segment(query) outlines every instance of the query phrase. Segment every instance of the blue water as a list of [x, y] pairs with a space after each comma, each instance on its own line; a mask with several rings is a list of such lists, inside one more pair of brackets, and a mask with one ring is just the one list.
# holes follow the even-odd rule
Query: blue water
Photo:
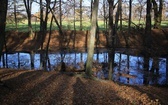
[[[144, 76], [146, 77], [149, 84], [166, 84], [166, 59], [164, 58], [159, 58], [159, 72], [157, 75], [156, 73], [144, 72], [143, 67], [143, 57], [131, 56], [129, 56], [129, 68], [127, 66], [127, 58], [128, 56], [125, 54], [121, 54], [121, 60], [120, 59], [120, 54], [116, 52], [115, 57], [115, 61], [118, 65], [118, 66], [114, 68], [113, 79], [114, 81], [118, 81], [122, 83], [129, 84], [136, 84], [140, 85], [143, 84], [144, 80]], [[7, 56], [7, 60], [8, 68], [18, 69], [31, 69], [30, 60], [30, 55], [27, 53], [19, 53], [20, 65], [20, 67], [18, 67], [18, 53], [13, 53], [15, 54], [8, 54]], [[87, 53], [86, 53], [69, 53], [65, 55], [64, 62], [68, 65], [75, 65], [76, 67], [78, 66], [77, 63], [82, 62], [80, 61], [86, 62], [87, 57]], [[58, 65], [61, 61], [61, 57], [59, 53], [54, 53], [56, 54], [49, 54], [50, 64], [51, 62], [51, 68], [53, 68]], [[108, 54], [106, 53], [99, 53], [98, 56], [99, 59], [97, 59], [97, 54], [94, 54], [94, 60], [96, 60], [101, 63], [102, 62], [107, 62], [108, 60]], [[39, 70], [40, 66], [40, 54], [35, 54], [34, 59], [34, 65], [35, 70]], [[118, 72], [123, 73], [130, 75], [135, 77], [133, 78], [128, 78], [123, 76], [119, 76], [116, 74], [120, 73]], [[102, 71], [101, 71], [97, 73], [99, 79], [101, 77], [99, 76], [103, 73], [103, 76], [106, 78], [108, 77], [108, 73], [104, 73]], [[1, 59], [0, 64], [1, 69], [3, 67], [3, 63]], [[152, 58], [149, 63], [151, 69], [152, 62]], [[120, 69], [119, 66], [119, 62], [121, 61], [120, 65]], [[82, 58], [81, 59], [81, 54], [82, 54]], [[6, 54], [3, 55], [6, 56]]]

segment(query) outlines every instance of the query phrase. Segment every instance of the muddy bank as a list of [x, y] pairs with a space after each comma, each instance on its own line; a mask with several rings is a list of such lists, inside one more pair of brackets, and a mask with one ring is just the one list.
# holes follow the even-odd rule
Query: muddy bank
[[[35, 33], [33, 38], [29, 38], [28, 33], [22, 32], [13, 32], [15, 31], [10, 32], [6, 32], [6, 40], [7, 44], [6, 45], [7, 51], [11, 52], [18, 51], [27, 51], [31, 52], [32, 51], [36, 52], [40, 50], [45, 50], [48, 42], [49, 41], [49, 51], [51, 52], [55, 52], [61, 49], [65, 49], [71, 51], [86, 51], [87, 46], [88, 36], [90, 35], [89, 31], [75, 31], [67, 30], [63, 32], [64, 36], [60, 36], [58, 31], [52, 31], [51, 35], [51, 39], [49, 40], [49, 32], [46, 33], [46, 35], [40, 32]], [[121, 52], [126, 52], [126, 46], [128, 46], [132, 53], [137, 54], [135, 55], [141, 54], [143, 53], [144, 43], [144, 30], [134, 30], [129, 33], [125, 31], [121, 32], [118, 33], [116, 37], [116, 43], [115, 47], [119, 50], [118, 51], [125, 49]], [[168, 29], [156, 30], [158, 29], [153, 29], [152, 32], [151, 40], [150, 45], [151, 43], [151, 49], [145, 49], [152, 53], [150, 54], [159, 55], [166, 55], [168, 52], [167, 53], [168, 39]], [[98, 32], [98, 33], [96, 37], [95, 48], [103, 50], [108, 50], [107, 41], [106, 36], [107, 38], [107, 33], [103, 32]], [[43, 39], [42, 35], [44, 35]], [[43, 45], [43, 46], [40, 45], [44, 44]]]

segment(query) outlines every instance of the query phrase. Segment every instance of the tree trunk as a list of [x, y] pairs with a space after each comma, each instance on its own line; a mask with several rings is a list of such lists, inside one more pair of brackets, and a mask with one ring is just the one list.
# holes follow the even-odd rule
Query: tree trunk
[[151, 44], [151, 0], [147, 0], [147, 6], [146, 10], [147, 8], [146, 12], [147, 10], [146, 17], [146, 21], [145, 34], [144, 39], [145, 37], [144, 42], [144, 69], [148, 71], [149, 69], [149, 59]]
[[168, 86], [168, 57], [166, 57], [166, 83]]
[[152, 0], [154, 12], [154, 28], [158, 28], [157, 29], [161, 28], [162, 12], [163, 6], [163, 0], [159, 0], [159, 8], [158, 5], [155, 0]]
[[30, 36], [32, 39], [34, 35], [31, 22], [31, 10], [33, 1], [31, 0], [23, 0], [24, 2], [24, 3], [26, 10], [28, 21], [29, 37]]
[[61, 63], [62, 67], [61, 65], [61, 71], [65, 71], [66, 70], [65, 65], [64, 61], [63, 63], [65, 57], [65, 53], [63, 47], [64, 49], [65, 45], [64, 46], [62, 42], [64, 41], [64, 35], [62, 29], [62, 28], [59, 23], [56, 17], [55, 18], [55, 13], [54, 13], [52, 8], [51, 8], [49, 4], [49, 7], [48, 7], [56, 24], [58, 26], [60, 38], [59, 43], [59, 45], [61, 52], [60, 51], [61, 57]]
[[[49, 58], [48, 55], [49, 46], [52, 32], [52, 28], [53, 18], [55, 17], [52, 16], [50, 24], [50, 31], [48, 40], [46, 50], [45, 61], [47, 62], [48, 60], [48, 65], [49, 69], [50, 69], [51, 69], [50, 64]], [[48, 68], [47, 67], [47, 63], [45, 66], [45, 70], [47, 70]]]
[[82, 14], [82, 4], [83, 0], [80, 0], [80, 29], [82, 32], [82, 17], [83, 19]]
[[86, 65], [86, 75], [89, 77], [93, 76], [92, 75], [92, 65], [93, 59], [94, 49], [94, 45], [95, 41], [96, 31], [97, 25], [96, 24], [97, 20], [98, 8], [99, 0], [94, 0], [94, 3], [92, 12], [92, 16], [91, 27], [89, 39], [88, 49], [88, 53]]
[[92, 16], [93, 4], [93, 0], [91, 0], [91, 6], [90, 13], [91, 11], [90, 18], [90, 23], [92, 20]]
[[76, 19], [76, 13], [75, 12], [76, 8], [75, 7], [76, 1], [74, 0], [74, 32], [76, 29], [76, 23], [75, 25]]
[[[0, 59], [1, 61], [2, 51], [3, 53], [3, 48], [5, 41], [5, 35], [6, 37], [5, 33], [6, 21], [7, 10], [8, 6], [8, 0], [0, 0], [0, 5], [1, 3], [0, 10], [0, 41], [1, 39], [0, 44]], [[0, 80], [0, 81], [2, 84], [3, 82]]]
[[46, 9], [45, 13], [44, 24], [43, 23], [44, 27], [44, 31], [47, 31], [47, 27], [48, 17], [50, 4], [51, 0], [46, 0]]
[[60, 18], [60, 27], [62, 27], [62, 0], [59, 0], [59, 6]]
[[30, 62], [31, 66], [32, 71], [34, 68], [34, 59], [35, 55], [33, 51], [30, 53], [30, 60], [31, 64]]
[[43, 4], [42, 0], [40, 0], [40, 30], [42, 33], [43, 29]]
[[0, 41], [1, 39], [0, 44], [0, 58], [1, 60], [2, 50], [3, 52], [3, 47], [5, 43], [5, 32], [6, 22], [7, 8], [8, 4], [8, 0], [0, 0], [0, 5], [1, 3], [0, 10]]
[[[40, 32], [42, 33], [40, 38], [41, 40], [40, 39], [41, 45], [41, 50], [43, 50], [43, 43], [44, 29], [44, 22], [43, 15], [44, 17], [43, 8], [43, 2], [44, 1], [40, 0]], [[44, 59], [43, 54], [41, 51], [40, 56], [40, 69], [43, 69], [43, 65], [44, 67], [43, 62], [43, 57]]]
[[150, 38], [151, 32], [151, 0], [147, 0], [147, 11], [146, 9], [147, 12], [146, 17], [146, 21], [145, 34], [147, 38], [146, 43], [147, 46], [151, 45], [150, 44], [149, 45], [150, 41], [151, 36]]
[[[41, 50], [45, 49], [43, 47], [43, 43], [45, 39], [46, 35], [47, 27], [48, 17], [50, 6], [50, 1], [52, 0], [46, 0], [46, 7], [45, 16], [44, 21], [42, 16], [41, 18], [42, 18], [41, 22], [42, 20], [42, 26], [43, 24], [42, 29], [41, 43]], [[45, 55], [47, 54], [43, 54], [47, 52], [45, 51], [43, 51], [45, 52], [40, 54], [42, 54], [41, 57], [42, 57], [40, 61], [40, 66], [41, 68], [45, 68], [46, 70], [47, 64], [46, 57], [49, 57]], [[43, 13], [41, 15], [43, 16]], [[42, 5], [41, 3], [40, 5]], [[40, 11], [42, 12], [44, 11]], [[42, 1], [41, 2], [42, 4]]]
[[120, 21], [120, 30], [122, 30], [122, 0], [119, 0], [119, 5], [118, 3], [119, 7], [119, 11]]
[[76, 2], [75, 0], [74, 1], [74, 28], [73, 41], [73, 47], [75, 50], [76, 43], [75, 45], [76, 35], [76, 4], [75, 6]]
[[105, 4], [105, 0], [103, 0], [103, 16], [104, 28], [106, 31], [106, 13], [105, 15], [106, 11]]
[[17, 9], [16, 2], [17, 4], [16, 0], [14, 0], [14, 15], [15, 27], [16, 31], [18, 31], [17, 16]]
[[115, 30], [115, 26], [113, 24], [113, 19], [114, 5], [114, 0], [108, 0], [109, 4], [109, 33], [107, 43], [108, 41], [108, 62], [109, 66], [108, 64], [109, 70], [108, 79], [111, 80], [112, 78], [113, 68], [114, 56], [115, 54], [114, 47], [115, 33], [114, 35]]
[[129, 0], [129, 16], [128, 29], [130, 33], [131, 27], [131, 23], [132, 11], [132, 0]]
[[159, 58], [157, 57], [153, 57], [152, 67], [150, 71], [154, 73], [156, 72], [157, 75], [159, 72]]

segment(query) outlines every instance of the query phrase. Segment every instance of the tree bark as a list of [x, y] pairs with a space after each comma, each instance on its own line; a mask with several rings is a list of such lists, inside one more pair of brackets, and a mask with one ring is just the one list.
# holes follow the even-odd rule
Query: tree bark
[[147, 0], [147, 8], [146, 12], [147, 10], [146, 17], [146, 21], [145, 34], [145, 39], [146, 37], [145, 43], [145, 47], [146, 45], [149, 49], [150, 48], [151, 38], [151, 0]]
[[43, 29], [43, 5], [42, 2], [43, 4], [42, 0], [40, 0], [40, 30], [42, 33]]
[[159, 0], [159, 8], [158, 5], [155, 0], [152, 0], [154, 12], [154, 28], [159, 29], [161, 28], [162, 12], [163, 6], [163, 0]]
[[60, 22], [60, 27], [62, 27], [62, 0], [59, 0], [59, 6], [60, 18], [59, 16]]
[[83, 0], [80, 0], [80, 29], [82, 32], [82, 17], [83, 19], [82, 14], [82, 4]]
[[90, 13], [91, 11], [90, 17], [90, 21], [92, 21], [92, 16], [93, 4], [93, 0], [91, 0], [91, 4], [90, 7], [91, 5]]
[[129, 0], [129, 16], [128, 29], [130, 33], [131, 27], [131, 23], [132, 11], [132, 0]]
[[118, 3], [119, 7], [119, 11], [120, 21], [120, 29], [122, 32], [122, 0], [119, 0], [119, 5]]
[[94, 49], [94, 45], [95, 41], [96, 31], [97, 25], [96, 24], [97, 20], [98, 8], [99, 0], [94, 0], [92, 14], [91, 27], [89, 39], [88, 48], [88, 53], [86, 65], [86, 75], [89, 77], [93, 76], [92, 75], [92, 65], [93, 59]]
[[147, 72], [149, 69], [149, 58], [151, 46], [151, 0], [147, 0], [147, 6], [146, 10], [147, 8], [146, 12], [147, 10], [146, 17], [146, 25], [145, 29], [144, 44], [144, 68]]
[[[7, 53], [6, 38], [5, 30], [6, 26], [6, 20], [8, 5], [8, 0], [1, 0], [0, 2], [2, 5], [0, 7], [0, 62], [1, 60], [1, 55], [2, 57], [3, 67], [9, 68], [8, 67], [7, 60], [8, 62], [7, 57]], [[4, 56], [3, 50], [5, 47], [5, 53], [6, 53]], [[6, 61], [5, 59], [6, 57]]]
[[106, 7], [105, 2], [105, 0], [103, 0], [103, 15], [104, 27], [105, 31], [107, 29], [106, 26], [106, 10], [105, 5]]
[[74, 0], [74, 32], [76, 29], [76, 22], [75, 24], [76, 20], [76, 11], [75, 13], [76, 8], [75, 3], [76, 5], [76, 0]]
[[3, 52], [3, 47], [5, 43], [5, 32], [6, 22], [7, 8], [8, 4], [8, 0], [0, 0], [0, 5], [1, 3], [0, 10], [0, 58], [1, 60], [2, 50]]
[[114, 43], [115, 39], [115, 26], [113, 24], [113, 19], [114, 5], [114, 0], [108, 0], [109, 4], [109, 33], [107, 43], [108, 41], [108, 62], [109, 66], [108, 64], [109, 71], [108, 78], [110, 81], [112, 78], [113, 69], [114, 57], [115, 52], [114, 48], [114, 45], [115, 41]]
[[17, 1], [15, 0], [14, 1], [14, 18], [16, 31], [18, 31], [17, 16], [17, 4], [16, 6]]
[[166, 83], [168, 86], [168, 57], [166, 57]]
[[33, 0], [23, 0], [24, 2], [24, 3], [26, 10], [28, 21], [29, 35], [32, 39], [34, 35], [31, 22], [31, 11]]

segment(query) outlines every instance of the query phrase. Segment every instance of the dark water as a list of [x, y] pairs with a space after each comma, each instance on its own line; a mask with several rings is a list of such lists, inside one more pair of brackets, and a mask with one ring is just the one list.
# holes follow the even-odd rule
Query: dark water
[[[159, 58], [159, 71], [158, 73], [154, 72], [154, 73], [149, 72], [145, 72], [143, 69], [143, 57], [131, 56], [129, 56], [129, 62], [128, 59], [128, 55], [117, 53], [115, 55], [115, 61], [117, 65], [114, 69], [113, 79], [114, 81], [118, 81], [125, 84], [141, 85], [144, 84], [144, 81], [147, 81], [148, 84], [166, 84], [167, 81], [166, 76], [166, 59], [164, 58]], [[15, 53], [13, 54], [7, 54], [7, 60], [5, 56], [4, 59], [6, 63], [7, 61], [8, 68], [18, 69], [31, 69], [31, 67], [30, 54], [26, 53], [19, 53]], [[78, 63], [82, 61], [85, 62], [87, 58], [87, 53], [69, 53], [65, 55], [64, 61], [66, 64], [67, 65], [74, 65], [78, 68]], [[59, 53], [55, 53], [53, 54], [49, 54], [50, 64], [51, 62], [51, 68], [53, 68], [57, 66], [61, 61], [61, 56]], [[94, 54], [94, 60], [96, 60], [101, 63], [103, 62], [107, 62], [108, 60], [108, 54], [106, 53], [100, 53], [97, 55], [98, 54]], [[35, 54], [34, 59], [34, 65], [35, 70], [39, 70], [40, 66], [40, 54]], [[108, 76], [108, 72], [99, 71], [97, 74], [98, 78], [99, 78], [103, 75], [106, 79]], [[0, 65], [1, 69], [3, 67], [3, 63], [1, 58]], [[152, 62], [153, 60], [151, 59], [149, 63], [151, 69]], [[127, 74], [127, 76], [120, 75], [118, 75], [118, 73]], [[126, 65], [129, 63], [129, 66]], [[128, 76], [132, 76], [130, 77], [126, 77]], [[3, 55], [6, 56], [6, 54]], [[19, 55], [19, 60], [18, 58]]]

